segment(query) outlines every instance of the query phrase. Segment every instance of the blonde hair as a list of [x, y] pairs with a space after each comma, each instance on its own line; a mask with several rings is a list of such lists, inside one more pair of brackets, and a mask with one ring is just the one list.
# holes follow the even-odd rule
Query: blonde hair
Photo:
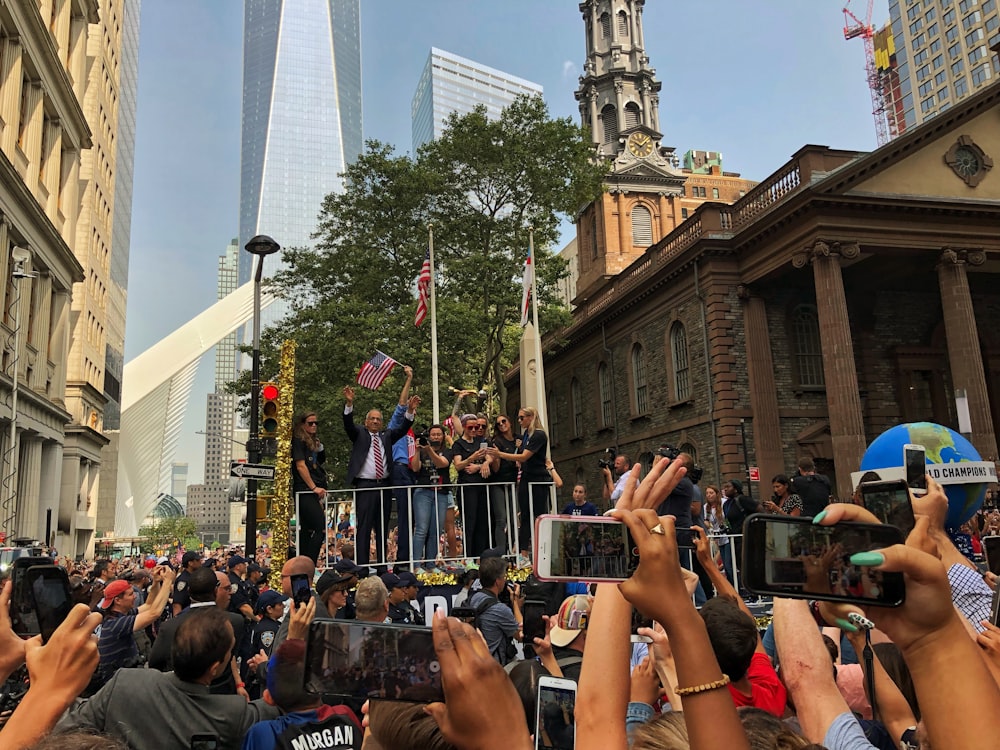
[[523, 412], [532, 418], [530, 424], [526, 429], [529, 436], [536, 430], [544, 431], [544, 427], [541, 421], [538, 411], [532, 407], [520, 407], [519, 413]]
[[690, 746], [683, 712], [671, 712], [661, 714], [648, 722], [636, 728], [633, 735], [631, 750], [689, 750]]

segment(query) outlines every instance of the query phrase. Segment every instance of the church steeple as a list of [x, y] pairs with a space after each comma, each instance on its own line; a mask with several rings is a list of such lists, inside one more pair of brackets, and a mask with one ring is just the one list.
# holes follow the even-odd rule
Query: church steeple
[[655, 142], [660, 139], [658, 107], [661, 84], [655, 77], [655, 70], [650, 66], [643, 39], [642, 14], [644, 0], [586, 0], [578, 5], [585, 22], [587, 56], [576, 97], [579, 102], [582, 123], [590, 129], [595, 145], [605, 157], [615, 158], [625, 150], [625, 138], [639, 128]]

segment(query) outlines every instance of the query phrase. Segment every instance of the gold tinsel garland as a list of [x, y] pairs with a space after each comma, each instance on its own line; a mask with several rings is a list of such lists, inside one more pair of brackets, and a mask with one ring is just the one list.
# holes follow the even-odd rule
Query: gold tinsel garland
[[[420, 571], [416, 573], [417, 579], [426, 585], [432, 586], [443, 585], [455, 585], [459, 583], [459, 578], [467, 569], [465, 565], [460, 564], [446, 570]], [[525, 582], [532, 572], [531, 566], [507, 570], [506, 579], [511, 582], [520, 583]]]
[[286, 561], [289, 542], [289, 524], [294, 508], [291, 491], [291, 443], [294, 414], [295, 356], [296, 342], [287, 340], [282, 343], [280, 355], [280, 370], [277, 380], [280, 396], [278, 404], [278, 445], [275, 468], [274, 495], [268, 515], [271, 528], [270, 550], [271, 558], [269, 584], [276, 590], [281, 591], [281, 569]]

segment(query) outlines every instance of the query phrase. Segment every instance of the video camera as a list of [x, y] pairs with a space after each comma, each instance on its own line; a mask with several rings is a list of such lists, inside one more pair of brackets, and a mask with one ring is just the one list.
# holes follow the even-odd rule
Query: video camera
[[615, 460], [617, 456], [616, 450], [613, 447], [605, 448], [604, 454], [604, 458], [599, 459], [598, 466], [601, 469], [606, 469], [613, 470]]
[[[682, 451], [678, 448], [668, 444], [664, 444], [655, 451], [656, 455], [672, 460], [678, 458]], [[692, 464], [688, 469], [686, 476], [692, 483], [697, 484], [703, 476], [704, 471], [703, 468]]]

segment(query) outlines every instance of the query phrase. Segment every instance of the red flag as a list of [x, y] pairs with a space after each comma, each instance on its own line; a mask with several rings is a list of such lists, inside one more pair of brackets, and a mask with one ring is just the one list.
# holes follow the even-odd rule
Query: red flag
[[357, 382], [361, 385], [372, 390], [377, 389], [384, 381], [392, 371], [397, 362], [380, 351], [376, 351], [375, 355], [361, 367], [357, 377]]
[[426, 318], [428, 307], [429, 293], [431, 281], [430, 252], [428, 249], [417, 279], [418, 299], [414, 325], [419, 327]]

